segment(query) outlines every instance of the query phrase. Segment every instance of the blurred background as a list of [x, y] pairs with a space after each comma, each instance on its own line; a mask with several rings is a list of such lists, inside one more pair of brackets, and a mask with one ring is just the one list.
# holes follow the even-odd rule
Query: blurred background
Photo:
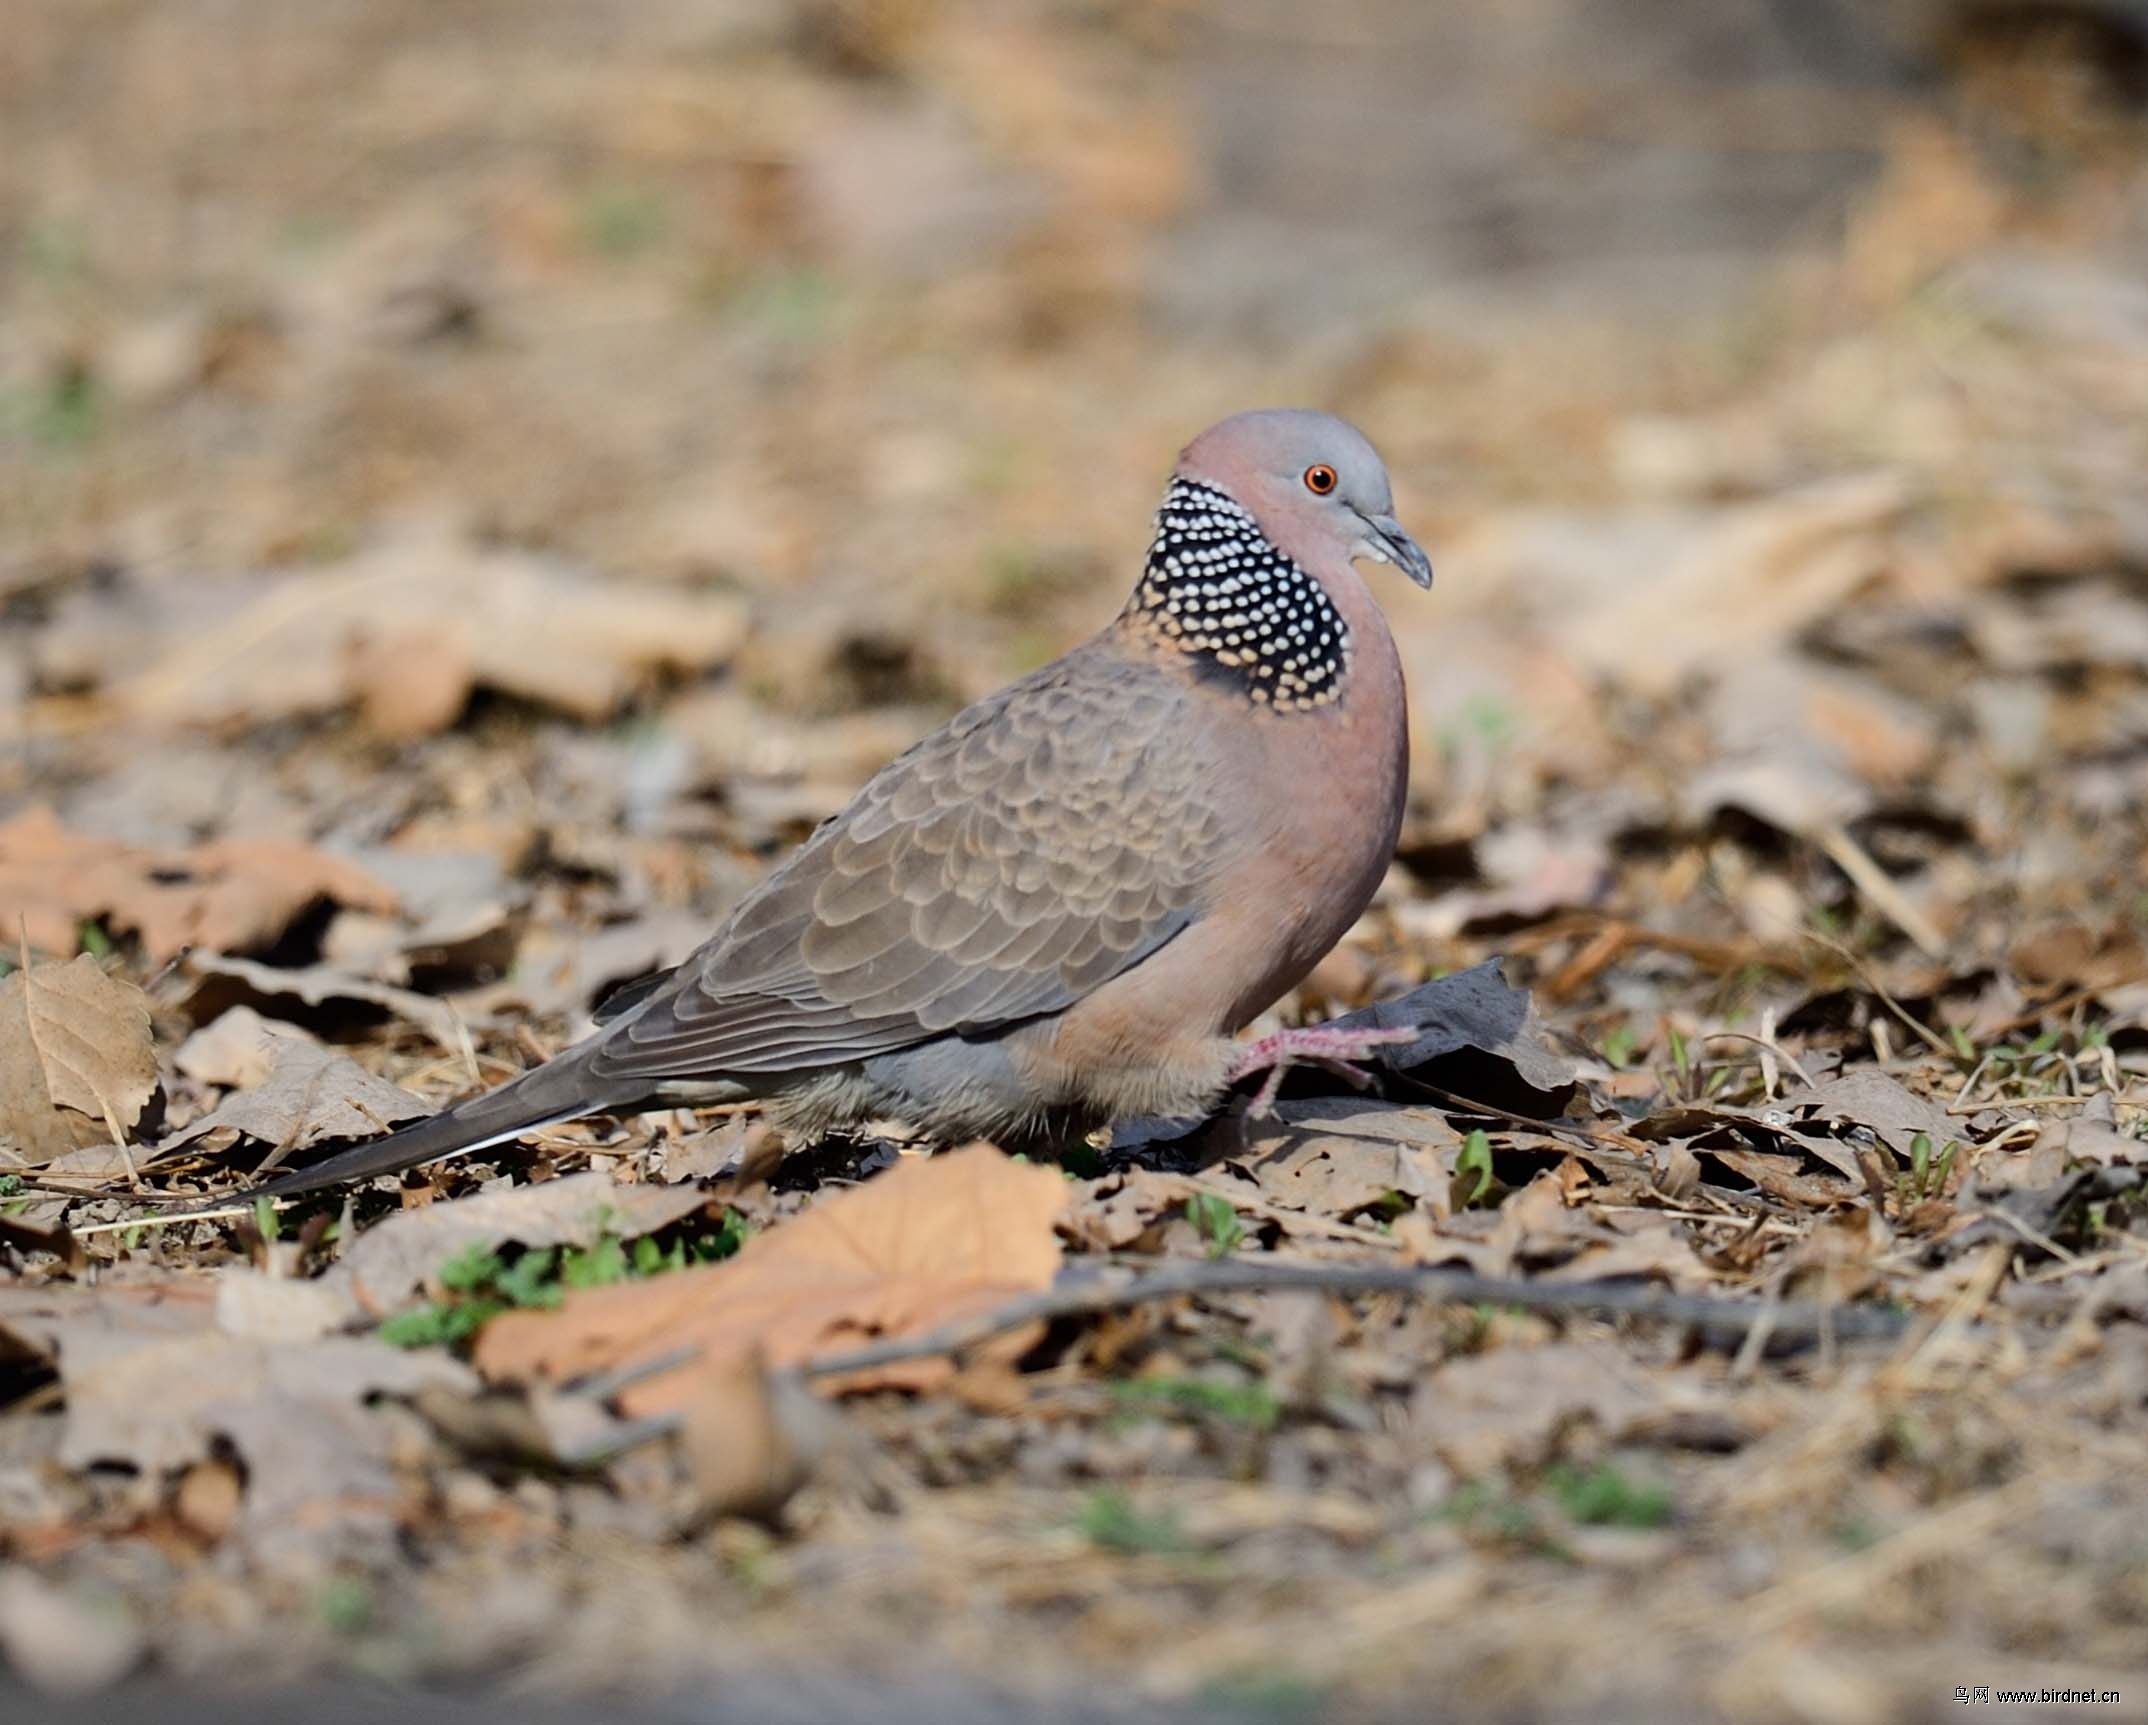
[[[2014, 570], [2144, 554], [2148, 236], [2142, 133], [2148, 6], [1972, 0], [1537, 0], [1501, 5], [873, 0], [649, 0], [648, 4], [89, 0], [15, 10], [0, 48], [0, 709], [17, 743], [0, 796], [52, 791], [140, 760], [119, 737], [342, 722], [391, 742], [446, 734], [491, 695], [586, 722], [661, 718], [675, 753], [650, 766], [662, 791], [734, 773], [852, 779], [919, 720], [1063, 649], [1116, 607], [1174, 449], [1209, 420], [1247, 405], [1303, 402], [1357, 418], [1389, 457], [1404, 513], [1436, 551], [1438, 591], [1390, 595], [1413, 673], [1421, 792], [1458, 829], [1602, 758], [1604, 678], [1658, 692], [1777, 647], [1879, 580], [1964, 589]], [[209, 772], [159, 776], [165, 828], [135, 797], [132, 837], [199, 835], [230, 807]], [[258, 822], [319, 828], [257, 785]], [[589, 597], [617, 614], [601, 646], [587, 634]]]
[[[2137, 1], [1533, 0], [1511, 4], [873, 0], [82, 2], [16, 10], [0, 57], [0, 814], [46, 806], [76, 839], [171, 847], [231, 836], [297, 838], [361, 858], [402, 892], [405, 923], [489, 921], [500, 937], [442, 985], [514, 979], [520, 993], [458, 1003], [573, 1012], [606, 982], [680, 955], [774, 855], [939, 717], [1082, 638], [1119, 605], [1175, 449], [1210, 420], [1254, 404], [1318, 405], [1366, 427], [1441, 575], [1430, 598], [1382, 580], [1413, 688], [1413, 817], [1375, 939], [1306, 998], [1347, 1000], [1479, 957], [1528, 921], [1576, 907], [1768, 940], [1865, 922], [1930, 957], [1992, 958], [2041, 915], [2136, 951], [2144, 858], [2120, 821], [2148, 799], [2148, 113], [2148, 8]], [[348, 907], [328, 959], [406, 982], [413, 937]], [[84, 900], [75, 909], [125, 946], [142, 920]], [[42, 827], [31, 875], [79, 872]], [[322, 957], [317, 918], [276, 957]], [[635, 927], [591, 959], [583, 936]], [[34, 928], [65, 949], [76, 916]]]
[[[2139, 688], [2073, 676], [2084, 663], [2138, 663], [2148, 447], [2148, 9], [2135, 1], [1537, 0], [1501, 5], [891, 0], [647, 0], [80, 3], [16, 9], [0, 50], [0, 808], [50, 801], [74, 830], [169, 845], [229, 831], [610, 859], [659, 901], [703, 913], [936, 717], [1076, 641], [1118, 605], [1175, 448], [1213, 418], [1253, 404], [1313, 404], [1356, 418], [1387, 454], [1404, 513], [1441, 566], [1434, 594], [1389, 594], [1414, 689], [1417, 879], [1538, 907], [1606, 891], [1606, 836], [1745, 810], [1792, 832], [1939, 800], [1959, 837], [1990, 786], [2063, 738], [2101, 773], [2077, 815], [2091, 825], [2136, 797]], [[1972, 893], [1911, 840], [1880, 859], [1931, 919], [1959, 924]], [[1799, 910], [1741, 877], [1724, 889], [1773, 933]], [[2045, 870], [2121, 890], [2127, 855]], [[1417, 928], [1449, 933], [1487, 905], [1474, 900]], [[706, 862], [711, 831], [739, 851], [730, 877]]]

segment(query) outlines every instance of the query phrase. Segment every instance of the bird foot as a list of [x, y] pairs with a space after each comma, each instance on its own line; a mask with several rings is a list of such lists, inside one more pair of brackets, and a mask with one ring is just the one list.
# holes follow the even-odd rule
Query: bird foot
[[1418, 1033], [1409, 1029], [1345, 1029], [1325, 1025], [1281, 1030], [1249, 1045], [1229, 1073], [1229, 1083], [1263, 1070], [1269, 1075], [1248, 1106], [1247, 1118], [1260, 1119], [1270, 1113], [1285, 1070], [1293, 1063], [1317, 1064], [1341, 1076], [1358, 1089], [1369, 1088], [1373, 1078], [1354, 1063], [1367, 1057], [1380, 1047], [1414, 1041]]

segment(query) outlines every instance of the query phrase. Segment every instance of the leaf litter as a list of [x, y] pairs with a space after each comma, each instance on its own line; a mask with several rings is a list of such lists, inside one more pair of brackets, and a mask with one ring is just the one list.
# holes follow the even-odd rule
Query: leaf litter
[[[1442, 553], [1440, 589], [1392, 612], [1413, 699], [1414, 782], [1398, 863], [1364, 921], [1282, 1012], [1418, 1029], [1362, 1093], [1294, 1072], [1271, 1118], [1135, 1122], [1049, 1162], [870, 1141], [774, 1150], [750, 1116], [595, 1121], [294, 1210], [155, 1226], [132, 1186], [193, 1196], [448, 1102], [564, 1047], [607, 993], [673, 963], [782, 852], [937, 716], [1072, 640], [1115, 603], [1126, 538], [1199, 402], [1269, 393], [1275, 360], [1204, 351], [1194, 389], [1111, 285], [1156, 238], [1155, 165], [1179, 151], [1133, 80], [1086, 124], [1017, 114], [1039, 44], [1013, 28], [871, 82], [878, 103], [929, 77], [1074, 176], [1003, 268], [887, 312], [860, 283], [735, 285], [729, 228], [669, 265], [561, 249], [573, 210], [539, 168], [467, 236], [484, 260], [358, 219], [349, 246], [232, 256], [278, 333], [195, 356], [66, 462], [0, 466], [41, 508], [9, 512], [0, 771], [0, 925], [33, 965], [0, 981], [0, 1548], [10, 1669], [57, 1691], [134, 1667], [302, 1676], [353, 1663], [438, 1681], [512, 1665], [565, 1693], [698, 1685], [758, 1668], [956, 1669], [1156, 1696], [1294, 1686], [1351, 1715], [1440, 1693], [1471, 1712], [1876, 1717], [1926, 1710], [1966, 1672], [2121, 1671], [2137, 1663], [2143, 1485], [2126, 1432], [2144, 1402], [2148, 987], [2139, 812], [2148, 803], [2139, 488], [2148, 370], [2126, 264], [2051, 246], [2054, 190], [2002, 245], [1948, 225], [2003, 198], [1958, 140], [1905, 141], [1810, 298], [1789, 283], [1768, 334], [1625, 343], [1567, 368], [1398, 323], [1376, 349], [1291, 350], [1305, 385], [1367, 423]], [[586, 157], [677, 180], [673, 219], [791, 222], [785, 123], [718, 171], [673, 115], [747, 111], [727, 63], [620, 33], [647, 62]], [[801, 68], [797, 134], [821, 140], [858, 80]], [[147, 336], [64, 336], [128, 390]], [[9, 378], [62, 338], [41, 309], [10, 320]], [[212, 412], [252, 427], [244, 463], [187, 430]], [[81, 1014], [79, 1059], [15, 1028]], [[558, 411], [590, 375], [627, 377], [611, 407]], [[1049, 47], [1118, 67], [1112, 26]], [[97, 1639], [80, 1600], [117, 1595], [128, 1627]], [[712, 384], [742, 409], [703, 443]], [[1080, 157], [1134, 137], [1141, 171]], [[450, 493], [466, 519], [397, 524]], [[976, 361], [935, 380], [934, 340]]]
[[136, 985], [107, 975], [94, 957], [85, 953], [63, 964], [29, 964], [0, 980], [0, 1152], [19, 1166], [36, 1166], [94, 1142], [123, 1144], [159, 1085], [158, 1067], [146, 997]]

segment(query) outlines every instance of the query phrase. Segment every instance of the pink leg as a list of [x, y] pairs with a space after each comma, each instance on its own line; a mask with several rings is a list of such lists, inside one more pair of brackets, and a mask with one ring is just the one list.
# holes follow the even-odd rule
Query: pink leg
[[1409, 1029], [1340, 1029], [1325, 1025], [1282, 1030], [1249, 1045], [1228, 1075], [1231, 1083], [1255, 1072], [1266, 1071], [1268, 1076], [1248, 1107], [1248, 1118], [1263, 1118], [1271, 1108], [1285, 1070], [1294, 1062], [1309, 1062], [1327, 1067], [1360, 1088], [1368, 1087], [1372, 1079], [1353, 1063], [1369, 1056], [1376, 1048], [1415, 1041], [1419, 1033]]

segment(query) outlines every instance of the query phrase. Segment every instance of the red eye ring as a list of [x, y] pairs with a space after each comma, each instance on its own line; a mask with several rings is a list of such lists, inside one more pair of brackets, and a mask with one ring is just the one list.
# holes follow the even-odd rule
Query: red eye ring
[[1326, 464], [1315, 464], [1307, 468], [1302, 478], [1308, 489], [1318, 496], [1326, 496], [1334, 492], [1338, 484], [1338, 476], [1334, 468]]

